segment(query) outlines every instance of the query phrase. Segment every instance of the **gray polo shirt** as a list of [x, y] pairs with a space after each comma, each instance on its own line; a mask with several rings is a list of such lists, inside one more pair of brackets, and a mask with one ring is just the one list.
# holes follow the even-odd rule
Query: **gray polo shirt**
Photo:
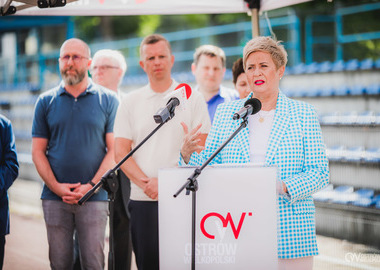
[[[109, 90], [93, 83], [90, 79], [87, 88], [81, 95], [75, 98], [65, 90], [62, 83], [57, 87], [42, 94], [37, 101], [35, 108], [32, 131], [32, 136], [48, 139], [47, 157], [57, 181], [61, 183], [75, 183], [80, 182], [84, 184], [91, 180], [96, 173], [107, 151], [105, 139], [106, 133], [112, 133], [116, 111], [118, 106], [118, 100], [116, 94]], [[44, 185], [41, 199], [58, 200], [62, 200]], [[107, 200], [107, 195], [105, 191], [101, 188], [100, 192], [92, 196], [89, 200]]]

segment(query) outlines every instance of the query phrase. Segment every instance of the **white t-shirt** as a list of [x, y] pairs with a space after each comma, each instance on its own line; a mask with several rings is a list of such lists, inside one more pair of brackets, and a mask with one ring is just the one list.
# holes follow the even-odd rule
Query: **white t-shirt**
[[[179, 155], [183, 140], [184, 134], [181, 122], [185, 122], [188, 127], [189, 131], [196, 127], [199, 123], [203, 123], [200, 132], [208, 134], [211, 126], [206, 104], [202, 95], [194, 90], [187, 102], [185, 111], [178, 107], [175, 110], [175, 116], [165, 124], [147, 141], [132, 156], [143, 172], [149, 177], [157, 177], [159, 168], [175, 167], [178, 163]], [[159, 109], [164, 107], [169, 99], [164, 97], [169, 93], [174, 90], [178, 83], [174, 81], [167, 91], [163, 93], [156, 93], [147, 85], [137, 90], [123, 96], [121, 104], [119, 106], [115, 120], [114, 129], [114, 136], [128, 139], [133, 141], [132, 148], [136, 146], [158, 126], [153, 117]], [[131, 180], [131, 199], [148, 201], [152, 200], [136, 185]]]
[[265, 162], [266, 154], [268, 146], [268, 142], [273, 122], [275, 110], [269, 111], [260, 111], [257, 113], [248, 117], [249, 125], [250, 154], [250, 159], [252, 163], [259, 164], [263, 165]]

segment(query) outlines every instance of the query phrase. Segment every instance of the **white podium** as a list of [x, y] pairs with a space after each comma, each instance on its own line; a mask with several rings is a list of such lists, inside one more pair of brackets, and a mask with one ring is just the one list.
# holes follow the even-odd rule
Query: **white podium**
[[[277, 270], [277, 200], [276, 189], [277, 167], [236, 166], [232, 167], [217, 166], [205, 168], [197, 179], [199, 188], [196, 194], [196, 236], [195, 269], [199, 270], [208, 269], [229, 270], [246, 269], [260, 269]], [[191, 269], [191, 242], [192, 214], [191, 210], [192, 200], [191, 192], [187, 197], [185, 189], [177, 198], [172, 197], [186, 181], [196, 168], [182, 168], [160, 169], [159, 174], [159, 236], [160, 270], [172, 270]]]

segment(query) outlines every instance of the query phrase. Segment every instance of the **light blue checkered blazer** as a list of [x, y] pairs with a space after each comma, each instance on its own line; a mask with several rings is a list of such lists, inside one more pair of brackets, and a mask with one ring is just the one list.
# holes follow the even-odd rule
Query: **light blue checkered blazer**
[[[278, 216], [278, 258], [294, 258], [318, 255], [315, 228], [315, 208], [311, 195], [327, 185], [329, 177], [328, 163], [318, 118], [313, 106], [303, 102], [289, 99], [281, 91], [278, 97], [273, 124], [269, 139], [265, 165], [277, 165], [279, 169], [279, 180], [285, 182], [290, 196], [281, 195], [279, 199]], [[214, 122], [206, 142], [206, 149], [199, 154], [195, 153], [191, 156], [189, 165], [202, 165], [239, 126], [241, 121], [232, 120], [233, 114], [242, 108], [246, 100], [252, 97], [252, 93], [245, 99], [221, 104], [216, 111]], [[214, 159], [210, 164], [233, 163], [246, 163], [250, 162], [249, 128], [244, 128]], [[185, 164], [180, 160], [180, 165]]]

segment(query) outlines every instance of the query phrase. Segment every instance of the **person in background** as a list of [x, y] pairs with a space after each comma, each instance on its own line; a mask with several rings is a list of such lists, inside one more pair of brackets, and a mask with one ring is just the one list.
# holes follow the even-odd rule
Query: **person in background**
[[[176, 109], [174, 118], [169, 121], [120, 167], [131, 181], [131, 196], [129, 204], [132, 240], [138, 270], [150, 270], [159, 269], [158, 215], [158, 169], [165, 167], [176, 167], [184, 134], [182, 125], [193, 129], [197, 127], [199, 131], [197, 142], [200, 146], [204, 145], [210, 125], [206, 104], [201, 94], [194, 90], [186, 103], [186, 110]], [[165, 107], [168, 100], [166, 96], [175, 90], [178, 84], [171, 76], [171, 72], [174, 62], [174, 57], [172, 53], [170, 44], [162, 35], [154, 34], [144, 38], [140, 46], [140, 65], [148, 77], [149, 84], [124, 96], [118, 109], [115, 121], [115, 154], [117, 163], [122, 159], [151, 132], [158, 126], [153, 117], [159, 109]]]
[[250, 91], [248, 83], [247, 76], [245, 73], [243, 66], [243, 60], [244, 59], [240, 58], [234, 62], [232, 67], [233, 81], [235, 88], [238, 91], [240, 99], [242, 99], [246, 97], [251, 91]]
[[10, 223], [9, 216], [9, 205], [8, 196], [7, 192], [10, 187], [18, 176], [19, 166], [17, 158], [17, 154], [16, 150], [15, 139], [12, 128], [12, 125], [9, 119], [4, 116], [0, 114], [0, 141], [1, 145], [0, 152], [0, 193], [1, 191], [0, 200], [0, 269], [2, 269], [4, 260], [4, 249], [6, 240], [5, 237], [9, 232]]
[[248, 116], [248, 128], [242, 130], [215, 158], [210, 164], [235, 163], [260, 163], [266, 166], [277, 166], [281, 192], [278, 198], [278, 247], [279, 269], [308, 270], [313, 269], [313, 256], [318, 255], [315, 226], [315, 208], [312, 195], [326, 186], [329, 180], [329, 171], [326, 150], [316, 112], [313, 106], [303, 102], [290, 99], [279, 90], [279, 83], [284, 73], [287, 60], [287, 54], [283, 46], [278, 42], [269, 37], [255, 37], [245, 45], [243, 53], [243, 64], [250, 88], [252, 92], [247, 98], [220, 105], [216, 113], [214, 122], [206, 142], [206, 148], [199, 154], [194, 151], [202, 149], [193, 142], [198, 139], [191, 133], [186, 132], [185, 140], [181, 149], [181, 156], [180, 165], [188, 164], [194, 166], [202, 164], [224, 141], [231, 134], [236, 130], [240, 123], [232, 118], [233, 114], [241, 109], [246, 101], [253, 97], [259, 99], [262, 104], [262, 110], [256, 114]]
[[224, 87], [221, 85], [226, 69], [226, 57], [224, 51], [219, 47], [212, 45], [204, 45], [197, 48], [194, 54], [191, 68], [196, 80], [197, 85], [196, 88], [204, 97], [206, 101], [211, 122], [213, 122], [215, 112], [218, 105], [224, 102], [235, 100], [239, 98], [238, 92], [236, 90]]
[[91, 53], [87, 44], [79, 39], [74, 38], [65, 41], [60, 48], [59, 66], [62, 79], [60, 85], [40, 95], [36, 103], [32, 129], [32, 157], [36, 168], [44, 183], [41, 198], [49, 245], [49, 257], [51, 269], [73, 269], [74, 260], [73, 243], [73, 233], [77, 231], [80, 253], [81, 269], [104, 269], [104, 253], [105, 233], [108, 211], [107, 195], [105, 190], [101, 189], [96, 193], [84, 204], [80, 206], [77, 203], [101, 178], [107, 170], [115, 165], [114, 158], [114, 146], [113, 125], [118, 103], [116, 94], [105, 88], [93, 83], [88, 74], [91, 62]]
[[[126, 270], [131, 268], [132, 248], [132, 243], [130, 233], [130, 222], [129, 218], [128, 205], [130, 194], [130, 181], [122, 171], [118, 169], [117, 175], [119, 187], [115, 195], [114, 208], [113, 233], [114, 253], [114, 264], [115, 270]], [[120, 101], [123, 95], [119, 89], [125, 73], [127, 69], [127, 65], [124, 57], [119, 51], [115, 50], [104, 49], [96, 52], [93, 57], [90, 70], [91, 75], [94, 82], [115, 92], [118, 96]]]

